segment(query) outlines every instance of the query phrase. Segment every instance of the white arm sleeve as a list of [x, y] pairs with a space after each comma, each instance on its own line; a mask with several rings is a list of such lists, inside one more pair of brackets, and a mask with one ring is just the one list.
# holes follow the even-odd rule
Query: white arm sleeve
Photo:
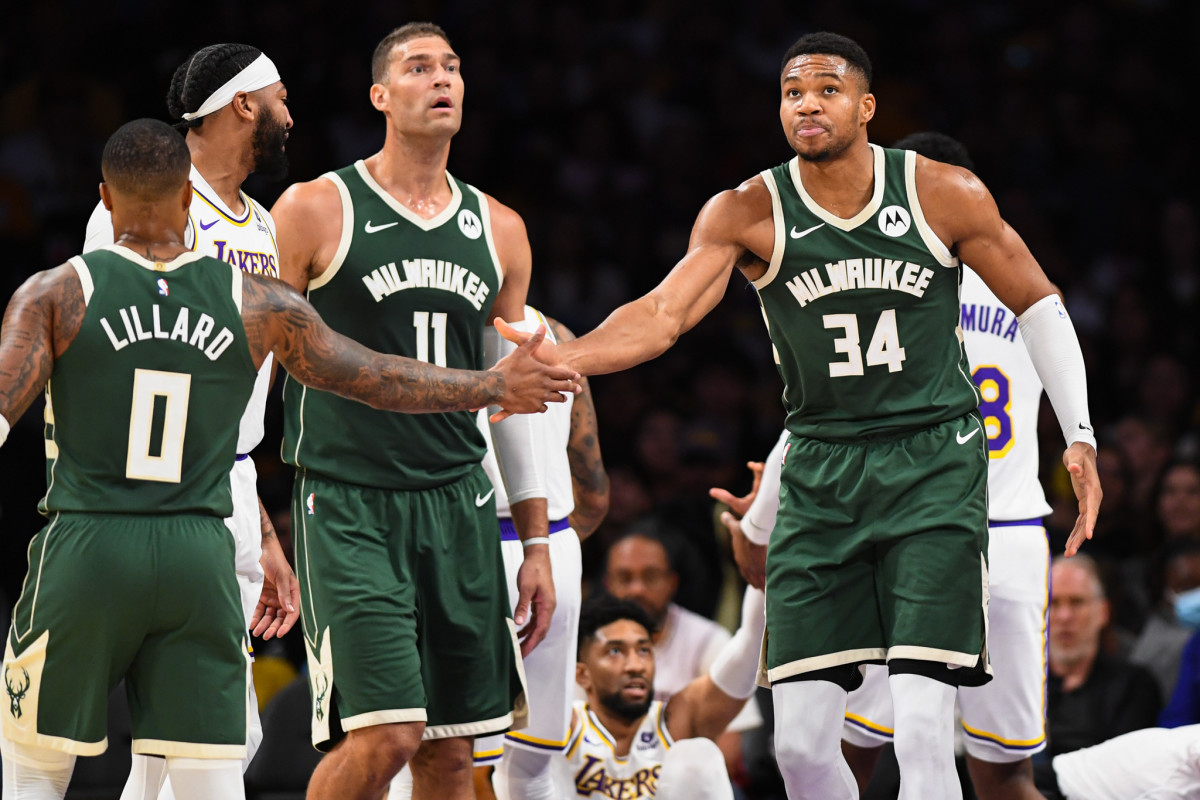
[[[515, 414], [497, 423], [490, 424], [496, 458], [510, 506], [525, 500], [548, 497], [546, 482], [537, 453], [537, 442], [545, 439], [537, 436], [537, 425], [550, 423], [546, 414]], [[515, 350], [517, 346], [502, 337], [492, 325], [485, 327], [485, 367], [490, 368], [506, 355]], [[510, 323], [515, 330], [532, 333], [537, 327], [524, 320]], [[497, 405], [489, 408], [489, 414], [500, 410]]]
[[1086, 372], [1078, 339], [1070, 319], [1057, 295], [1049, 295], [1035, 303], [1019, 316], [1019, 329], [1030, 357], [1058, 418], [1067, 446], [1077, 442], [1084, 442], [1095, 448], [1096, 441], [1088, 410]]
[[746, 589], [743, 601], [741, 625], [713, 663], [709, 674], [715, 685], [724, 693], [735, 698], [749, 698], [755, 690], [765, 625], [765, 594], [751, 586]]
[[85, 233], [85, 239], [82, 252], [87, 254], [100, 248], [114, 243], [113, 227], [111, 214], [101, 202], [96, 206], [88, 220]]
[[785, 429], [766, 459], [758, 493], [753, 503], [741, 521], [743, 532], [750, 541], [757, 545], [767, 545], [776, 520], [779, 504], [782, 464], [789, 432]]
[[7, 419], [3, 414], [0, 414], [0, 447], [4, 444], [10, 431], [10, 424]]

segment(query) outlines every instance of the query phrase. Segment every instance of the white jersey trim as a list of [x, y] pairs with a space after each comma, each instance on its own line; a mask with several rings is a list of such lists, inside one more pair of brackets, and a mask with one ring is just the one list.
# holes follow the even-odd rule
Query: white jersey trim
[[[483, 192], [468, 184], [468, 186], [477, 197], [480, 208], [480, 214], [484, 235], [497, 277], [498, 283], [497, 293], [503, 285], [505, 275], [496, 248], [492, 229], [488, 199]], [[447, 173], [448, 178], [452, 184], [456, 186], [457, 182]]]
[[915, 168], [917, 154], [913, 151], [905, 151], [904, 179], [908, 201], [915, 225], [924, 243], [931, 253], [943, 267], [955, 267], [959, 266], [959, 261], [950, 251], [929, 225], [920, 204], [916, 185]]
[[761, 173], [771, 198], [774, 229], [774, 240], [771, 258], [768, 268], [762, 277], [751, 283], [758, 290], [762, 290], [774, 280], [780, 269], [786, 245], [785, 232], [785, 223], [779, 190], [771, 170], [766, 170]]
[[94, 290], [94, 285], [90, 270], [84, 261], [81, 256], [74, 256], [67, 262], [72, 265], [76, 272], [80, 282], [86, 307], [89, 303]]
[[426, 232], [441, 226], [456, 214], [461, 204], [462, 193], [454, 179], [446, 172], [447, 182], [452, 192], [452, 198], [447, 207], [430, 219], [423, 218], [401, 203], [376, 182], [367, 168], [363, 159], [355, 162], [354, 167], [368, 187], [378, 195], [394, 211], [404, 219]]
[[331, 172], [321, 176], [331, 181], [337, 189], [341, 203], [342, 217], [342, 225], [338, 247], [330, 263], [322, 274], [309, 282], [307, 287], [309, 291], [319, 288], [327, 284], [335, 277], [343, 263], [350, 247], [353, 236], [354, 217], [352, 204], [348, 188], [339, 176]]
[[801, 200], [812, 213], [824, 222], [842, 231], [851, 231], [873, 217], [881, 205], [885, 188], [885, 155], [883, 149], [874, 144], [870, 144], [874, 159], [873, 165], [874, 175], [874, 188], [872, 197], [865, 207], [854, 216], [848, 219], [839, 217], [824, 209], [808, 194], [803, 185], [799, 169], [799, 156], [793, 158], [789, 165], [790, 174]]
[[115, 244], [100, 248], [114, 253], [149, 271], [156, 272], [172, 272], [183, 266], [204, 257], [204, 255], [193, 251], [187, 251], [166, 262], [156, 261], [151, 261], [126, 247]]

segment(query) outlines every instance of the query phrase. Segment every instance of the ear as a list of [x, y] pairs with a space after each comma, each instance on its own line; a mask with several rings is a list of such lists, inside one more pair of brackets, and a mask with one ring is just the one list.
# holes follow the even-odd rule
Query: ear
[[185, 211], [190, 208], [193, 198], [193, 185], [189, 178], [185, 183], [181, 200], [182, 200], [182, 206]]
[[257, 110], [248, 92], [239, 92], [235, 94], [230, 106], [234, 114], [239, 120], [247, 122], [253, 122]]
[[371, 104], [379, 111], [386, 113], [388, 106], [388, 97], [387, 88], [382, 84], [376, 83], [371, 86], [369, 91]]
[[874, 116], [876, 109], [876, 101], [874, 95], [868, 92], [862, 95], [860, 99], [860, 112], [863, 123], [869, 122]]
[[105, 209], [111, 213], [113, 209], [112, 195], [106, 183], [101, 182], [98, 188], [101, 201]]
[[576, 667], [576, 683], [586, 691], [591, 689], [592, 685], [590, 674], [586, 665], [582, 662], [577, 662]]

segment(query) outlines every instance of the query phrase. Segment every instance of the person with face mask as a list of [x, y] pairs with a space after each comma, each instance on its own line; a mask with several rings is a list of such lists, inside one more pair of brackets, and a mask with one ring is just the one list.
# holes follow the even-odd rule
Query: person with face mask
[[1191, 635], [1200, 625], [1200, 542], [1184, 539], [1169, 544], [1158, 562], [1152, 589], [1158, 597], [1158, 602], [1150, 612], [1129, 653], [1130, 661], [1148, 668], [1158, 681], [1163, 697], [1169, 696], [1176, 684], [1179, 672], [1181, 655]]

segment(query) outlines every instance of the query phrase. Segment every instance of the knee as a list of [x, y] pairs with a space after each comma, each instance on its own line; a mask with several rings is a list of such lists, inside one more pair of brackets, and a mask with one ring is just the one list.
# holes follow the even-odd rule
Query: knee
[[412, 770], [422, 775], [431, 775], [444, 776], [469, 774], [473, 773], [474, 763], [470, 739], [451, 738], [447, 739], [434, 739], [423, 742], [412, 759]]
[[358, 747], [368, 755], [370, 761], [378, 765], [380, 771], [387, 775], [388, 780], [402, 769], [405, 764], [412, 760], [420, 745], [424, 725], [406, 723], [373, 726], [351, 732], [347, 739], [348, 743], [352, 738]]

